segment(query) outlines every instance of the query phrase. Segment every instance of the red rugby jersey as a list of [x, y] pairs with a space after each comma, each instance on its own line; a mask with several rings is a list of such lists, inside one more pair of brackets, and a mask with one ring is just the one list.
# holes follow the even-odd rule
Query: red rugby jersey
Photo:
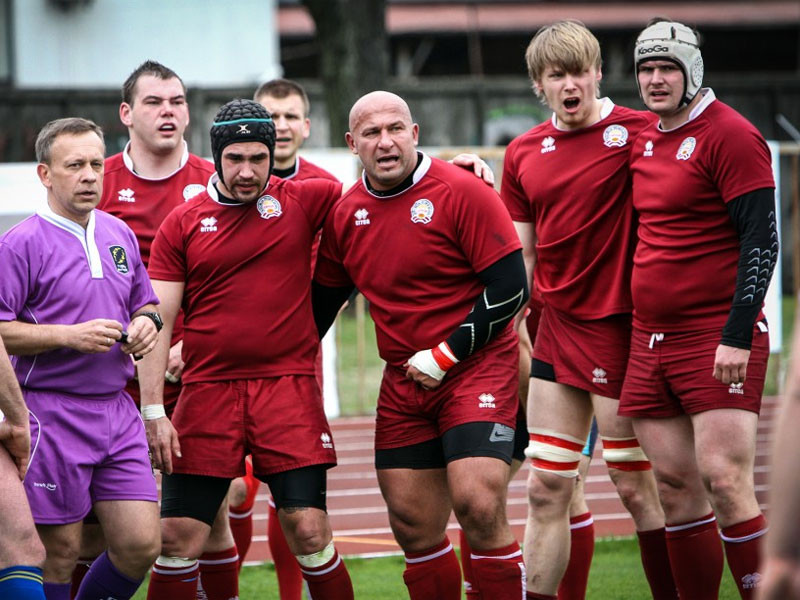
[[295, 172], [283, 178], [296, 181], [311, 179], [326, 179], [332, 181], [339, 182], [339, 180], [332, 174], [319, 166], [304, 159], [298, 156], [296, 159]]
[[506, 150], [501, 189], [501, 195], [514, 221], [535, 223], [537, 256], [534, 277], [544, 302], [562, 312], [581, 319], [594, 319], [631, 311], [630, 284], [631, 261], [635, 240], [635, 232], [628, 165], [630, 143], [654, 119], [647, 113], [618, 106], [605, 99], [600, 122], [577, 130], [559, 130], [550, 119], [513, 140]]
[[521, 246], [508, 213], [494, 190], [466, 170], [425, 155], [415, 173], [413, 186], [392, 197], [378, 197], [369, 192], [362, 181], [353, 186], [331, 212], [324, 228], [315, 279], [323, 285], [337, 287], [354, 284], [370, 302], [370, 312], [376, 326], [378, 348], [382, 359], [399, 367], [417, 351], [430, 348], [442, 341], [463, 322], [484, 287], [476, 274]]
[[635, 326], [652, 332], [697, 330], [724, 326], [734, 295], [740, 246], [737, 234], [726, 207], [726, 203], [745, 193], [774, 186], [769, 148], [757, 129], [733, 109], [714, 98], [713, 91], [708, 90], [703, 100], [693, 111], [688, 122], [670, 131], [662, 131], [653, 125], [634, 142], [631, 154], [634, 205], [639, 214], [638, 244], [635, 252], [632, 282]]
[[165, 220], [154, 241], [150, 270], [152, 280], [185, 281], [183, 305], [185, 315], [184, 354], [186, 365], [183, 381], [190, 382], [269, 377], [297, 374], [314, 375], [314, 361], [318, 345], [318, 337], [311, 308], [310, 291], [310, 252], [315, 235], [330, 208], [341, 194], [341, 184], [320, 179], [296, 183], [272, 177], [264, 195], [256, 202], [232, 206], [219, 203], [213, 185], [195, 200], [176, 209]]

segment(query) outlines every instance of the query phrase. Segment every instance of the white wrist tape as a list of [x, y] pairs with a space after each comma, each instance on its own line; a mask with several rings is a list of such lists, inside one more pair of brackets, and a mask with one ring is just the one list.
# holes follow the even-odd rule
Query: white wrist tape
[[416, 352], [408, 361], [409, 365], [414, 367], [421, 372], [439, 381], [441, 381], [447, 372], [441, 369], [434, 358], [431, 349]]
[[142, 405], [141, 410], [142, 418], [145, 420], [153, 420], [161, 418], [166, 416], [165, 408], [163, 404], [153, 404], [149, 405]]

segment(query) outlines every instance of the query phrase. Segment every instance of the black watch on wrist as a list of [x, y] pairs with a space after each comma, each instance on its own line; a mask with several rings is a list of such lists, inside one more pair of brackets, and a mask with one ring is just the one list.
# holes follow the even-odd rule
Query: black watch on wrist
[[160, 332], [163, 327], [163, 322], [159, 314], [155, 312], [145, 312], [138, 315], [139, 316], [144, 316], [152, 320], [155, 325], [158, 332]]

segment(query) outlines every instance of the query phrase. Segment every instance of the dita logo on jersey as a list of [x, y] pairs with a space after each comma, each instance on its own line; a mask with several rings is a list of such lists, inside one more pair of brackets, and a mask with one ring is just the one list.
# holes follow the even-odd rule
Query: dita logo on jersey
[[184, 187], [182, 194], [184, 201], [187, 201], [206, 190], [206, 186], [202, 184], [190, 184]]
[[411, 208], [411, 221], [414, 223], [421, 223], [426, 224], [431, 222], [434, 212], [434, 205], [429, 199], [420, 199], [415, 201]]
[[282, 208], [280, 202], [276, 199], [269, 195], [260, 197], [257, 203], [257, 208], [262, 218], [267, 219], [280, 217], [282, 214]]
[[554, 137], [548, 136], [542, 140], [542, 145], [541, 152], [542, 154], [554, 151], [556, 150], [555, 141]]
[[201, 225], [200, 232], [216, 232], [218, 229], [216, 225], [218, 221], [215, 217], [211, 216], [212, 217], [207, 217], [201, 220]]
[[129, 271], [129, 267], [127, 259], [126, 250], [121, 246], [116, 245], [108, 247], [116, 269], [120, 274], [127, 274]]
[[118, 201], [121, 202], [131, 202], [131, 203], [135, 202], [134, 194], [134, 190], [129, 188], [125, 188], [118, 191]]
[[492, 408], [492, 409], [496, 408], [495, 401], [495, 397], [490, 393], [483, 393], [478, 397], [479, 401], [479, 408]]
[[370, 220], [368, 217], [369, 213], [365, 208], [361, 208], [354, 212], [355, 221], [355, 225], [357, 226], [370, 225]]
[[691, 156], [696, 146], [696, 139], [693, 137], [686, 137], [681, 144], [676, 154], [676, 158], [679, 160], [688, 160]]
[[652, 141], [653, 140], [648, 140], [645, 145], [645, 148], [643, 152], [643, 156], [645, 157], [649, 157], [653, 156], [653, 149], [654, 145]]
[[322, 443], [323, 448], [329, 449], [333, 449], [333, 444], [331, 436], [327, 433], [323, 432], [320, 437], [320, 439]]
[[617, 124], [609, 125], [604, 131], [603, 134], [604, 145], [608, 147], [622, 147], [626, 145], [629, 133], [625, 127]]
[[728, 390], [728, 394], [733, 394], [744, 395], [743, 387], [744, 383], [741, 382], [737, 383], [731, 383]]
[[607, 376], [607, 372], [603, 369], [597, 366], [592, 372], [593, 377], [592, 380], [593, 383], [607, 384], [608, 382]]

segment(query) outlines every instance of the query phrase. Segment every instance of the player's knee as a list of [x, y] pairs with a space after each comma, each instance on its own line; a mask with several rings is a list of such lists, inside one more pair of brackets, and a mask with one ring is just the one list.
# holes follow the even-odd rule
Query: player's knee
[[502, 523], [504, 516], [504, 505], [505, 495], [499, 495], [487, 493], [470, 495], [469, 497], [453, 500], [453, 510], [461, 526], [467, 531], [474, 532], [480, 537], [491, 536]]
[[109, 548], [109, 554], [114, 564], [126, 573], [137, 576], [144, 576], [161, 552], [161, 543], [160, 536], [146, 535], [138, 535], [125, 540], [122, 544]]
[[244, 478], [237, 478], [232, 481], [228, 494], [228, 499], [230, 508], [233, 509], [238, 507], [244, 503], [247, 497], [247, 487]]
[[202, 554], [204, 545], [208, 536], [183, 526], [179, 519], [168, 519], [161, 522], [161, 545], [160, 554], [169, 557], [181, 557], [189, 559], [196, 559]]
[[16, 539], [8, 540], [9, 544], [4, 544], [4, 554], [8, 555], [9, 559], [9, 564], [16, 565], [22, 565], [40, 567], [44, 564], [46, 554], [35, 528], [31, 527], [20, 532]]
[[327, 546], [331, 539], [331, 532], [326, 513], [316, 509], [307, 508], [288, 513], [290, 525], [287, 537], [292, 539], [290, 543], [295, 554], [306, 555], [317, 553]]
[[740, 470], [734, 467], [730, 466], [716, 469], [712, 472], [703, 474], [703, 481], [707, 491], [714, 500], [714, 505], [731, 504], [735, 504], [738, 499], [743, 495], [751, 492], [752, 487], [749, 483], [748, 478], [742, 476]]
[[44, 565], [45, 573], [49, 580], [61, 582], [68, 581], [74, 568], [79, 556], [79, 543], [75, 540], [49, 537], [45, 548], [46, 552], [46, 556]]
[[[551, 430], [539, 428], [529, 428], [530, 440], [524, 454], [531, 460], [531, 466], [535, 473], [542, 473], [559, 477], [573, 481], [578, 475], [581, 455], [585, 442], [572, 436]], [[553, 483], [556, 487], [560, 487], [557, 483]], [[548, 477], [544, 480], [552, 479]]]
[[545, 517], [552, 513], [562, 513], [567, 511], [572, 498], [576, 482], [576, 478], [568, 478], [543, 471], [532, 470], [529, 476], [527, 484], [527, 495], [529, 505], [535, 515]]

